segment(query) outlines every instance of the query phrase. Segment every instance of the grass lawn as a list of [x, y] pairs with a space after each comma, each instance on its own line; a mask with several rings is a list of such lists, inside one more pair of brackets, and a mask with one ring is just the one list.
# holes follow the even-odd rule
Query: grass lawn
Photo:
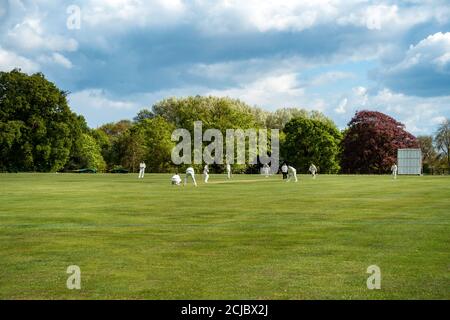
[[[211, 175], [209, 185], [199, 182], [199, 186], [174, 187], [169, 184], [170, 175], [148, 175], [139, 182], [137, 175], [85, 174], [0, 174], [0, 299], [319, 299], [450, 299], [450, 177], [400, 177], [395, 181], [388, 176], [320, 176], [315, 180], [302, 175], [299, 183], [284, 183], [279, 176], [267, 178], [259, 176], [240, 175], [227, 182], [224, 175]], [[381, 290], [367, 290], [367, 266], [374, 264], [380, 266], [382, 275]], [[81, 269], [81, 290], [67, 290], [68, 265], [78, 265]]]

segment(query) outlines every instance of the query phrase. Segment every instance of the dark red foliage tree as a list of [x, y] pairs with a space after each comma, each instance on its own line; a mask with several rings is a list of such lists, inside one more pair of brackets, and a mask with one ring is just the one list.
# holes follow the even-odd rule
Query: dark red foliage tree
[[397, 160], [397, 150], [400, 148], [418, 148], [419, 144], [416, 138], [405, 130], [405, 126], [391, 117], [379, 112], [369, 111], [361, 111], [356, 113], [352, 120], [349, 123], [342, 144], [342, 160], [341, 165], [343, 173], [384, 173], [389, 172], [391, 167]]

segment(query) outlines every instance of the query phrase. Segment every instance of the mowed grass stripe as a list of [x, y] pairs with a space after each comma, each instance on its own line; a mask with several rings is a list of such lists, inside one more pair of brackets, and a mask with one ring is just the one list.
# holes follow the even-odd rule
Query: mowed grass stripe
[[[224, 175], [211, 175], [209, 185], [203, 184], [201, 175], [197, 175], [199, 186], [174, 187], [170, 185], [170, 174], [148, 174], [143, 181], [138, 181], [136, 175], [14, 174], [1, 174], [0, 182], [0, 298], [100, 299], [106, 298], [170, 299], [239, 298], [248, 299], [377, 298], [384, 299], [449, 298], [449, 263], [450, 177], [401, 177], [395, 181], [388, 176], [320, 176], [315, 180], [303, 174], [298, 183], [286, 183], [278, 176], [271, 177], [236, 175], [229, 182]], [[80, 265], [82, 272], [82, 291], [70, 291], [65, 288], [66, 269], [69, 264]], [[382, 291], [369, 291], [366, 287], [366, 267], [372, 264], [378, 264], [382, 271]]]

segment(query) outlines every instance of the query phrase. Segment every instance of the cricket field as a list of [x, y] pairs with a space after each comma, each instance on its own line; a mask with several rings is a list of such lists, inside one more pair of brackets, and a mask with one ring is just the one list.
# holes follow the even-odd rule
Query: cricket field
[[[389, 176], [344, 176], [323, 175], [314, 180], [309, 176], [302, 175], [298, 183], [281, 181], [281, 176], [235, 175], [230, 182], [222, 175], [212, 175], [207, 186], [199, 180], [199, 186], [174, 187], [170, 185], [170, 174], [147, 174], [144, 180], [138, 180], [137, 175], [89, 174], [24, 174], [0, 174], [0, 299], [450, 299], [450, 177], [430, 176], [419, 177], [401, 176], [395, 181]], [[81, 289], [68, 290], [66, 283], [69, 276], [66, 271], [70, 265], [80, 266], [81, 274]], [[367, 267], [377, 265], [381, 271], [381, 289], [368, 290], [367, 285]]]

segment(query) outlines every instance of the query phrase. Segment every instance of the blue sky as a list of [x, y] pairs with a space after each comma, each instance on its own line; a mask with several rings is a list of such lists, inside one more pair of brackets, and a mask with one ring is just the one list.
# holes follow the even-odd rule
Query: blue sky
[[[41, 71], [61, 88], [70, 92], [69, 101], [73, 110], [84, 115], [90, 126], [95, 127], [104, 123], [132, 117], [143, 107], [149, 108], [158, 100], [172, 96], [203, 95], [229, 96], [269, 110], [285, 107], [296, 107], [322, 111], [343, 128], [357, 110], [367, 109], [385, 112], [406, 124], [408, 130], [417, 135], [433, 133], [441, 120], [450, 117], [450, 5], [448, 0], [368, 1], [364, 0], [258, 1], [150, 0], [74, 0], [70, 1], [30, 0], [0, 0], [0, 71], [9, 71], [16, 66], [29, 73]], [[79, 8], [79, 28], [71, 28], [77, 17], [71, 7]]]

